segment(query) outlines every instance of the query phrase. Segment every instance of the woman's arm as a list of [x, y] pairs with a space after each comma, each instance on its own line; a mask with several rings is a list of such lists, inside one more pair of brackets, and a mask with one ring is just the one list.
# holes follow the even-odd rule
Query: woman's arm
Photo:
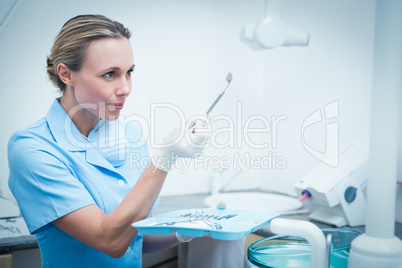
[[[129, 246], [137, 233], [137, 230], [131, 226], [132, 223], [146, 218], [150, 213], [155, 201], [159, 194], [166, 177], [167, 173], [158, 169], [150, 162], [150, 163], [144, 171], [136, 184], [130, 191], [119, 205], [110, 213], [106, 215], [98, 206], [94, 205], [87, 206], [72, 212], [52, 222], [56, 225], [56, 226], [65, 232], [84, 243], [112, 257], [117, 258], [123, 256]], [[177, 239], [170, 240], [177, 243]]]
[[[112, 257], [122, 257], [137, 233], [137, 230], [131, 226], [131, 223], [147, 218], [159, 194], [167, 175], [167, 173], [175, 162], [176, 157], [193, 157], [204, 148], [210, 133], [206, 127], [207, 125], [205, 120], [196, 119], [193, 123], [189, 124], [190, 128], [187, 130], [190, 140], [184, 139], [179, 140], [175, 143], [159, 151], [157, 158], [153, 157], [154, 163], [151, 161], [140, 177], [136, 184], [125, 197], [121, 203], [110, 213], [106, 215], [98, 206], [94, 205], [87, 206], [72, 212], [54, 221], [55, 225], [70, 235], [84, 243]], [[167, 136], [177, 140], [180, 129], [176, 128]], [[177, 243], [174, 239], [165, 237], [167, 246]], [[147, 243], [150, 245], [155, 243]]]

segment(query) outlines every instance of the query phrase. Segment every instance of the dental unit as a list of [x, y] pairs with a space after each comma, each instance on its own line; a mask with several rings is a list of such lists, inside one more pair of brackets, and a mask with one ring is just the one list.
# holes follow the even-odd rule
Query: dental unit
[[248, 45], [253, 50], [271, 49], [283, 46], [307, 46], [309, 43], [309, 34], [308, 32], [296, 30], [288, 27], [284, 21], [280, 17], [281, 0], [266, 0], [265, 5], [265, 18], [257, 23], [245, 26], [241, 31], [241, 41]]
[[[336, 171], [324, 166], [320, 166], [294, 185], [304, 202], [311, 204], [315, 210], [311, 213], [310, 218], [338, 226], [351, 225], [365, 225], [365, 232], [352, 240], [347, 267], [353, 268], [402, 267], [402, 242], [395, 234], [395, 211], [398, 146], [400, 114], [401, 82], [400, 75], [402, 71], [402, 33], [400, 29], [402, 22], [402, 2], [397, 0], [376, 0], [375, 38], [373, 70], [372, 107], [369, 152], [356, 144], [341, 151], [340, 158], [341, 167]], [[266, 0], [266, 18], [256, 24], [244, 27], [241, 31], [241, 40], [254, 50], [270, 49], [282, 46], [307, 46], [309, 42], [309, 33], [289, 29], [279, 17], [280, 0]], [[312, 233], [310, 238], [305, 237], [311, 246], [311, 267], [329, 267], [328, 245], [324, 242], [329, 241], [330, 237], [325, 238], [320, 229], [312, 227], [310, 232], [298, 230], [298, 226], [309, 226], [308, 222], [302, 223], [275, 217], [268, 226], [274, 234], [310, 236], [306, 233]], [[366, 194], [362, 193], [367, 186]]]
[[307, 174], [298, 182], [294, 186], [296, 190], [301, 196], [300, 200], [304, 202], [306, 206], [309, 206], [313, 211], [309, 216], [311, 219], [340, 227], [348, 225], [353, 226], [364, 225], [366, 214], [366, 200], [364, 193], [368, 177], [368, 153], [367, 142], [361, 140], [357, 140], [343, 147], [335, 157], [339, 157], [339, 165], [335, 168], [323, 163]]

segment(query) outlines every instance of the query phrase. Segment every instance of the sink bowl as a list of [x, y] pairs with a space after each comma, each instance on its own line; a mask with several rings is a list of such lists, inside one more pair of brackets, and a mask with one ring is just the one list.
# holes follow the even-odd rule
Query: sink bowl
[[302, 207], [302, 203], [295, 198], [283, 195], [270, 193], [254, 192], [230, 192], [228, 193], [221, 193], [213, 195], [206, 197], [204, 201], [207, 206], [214, 207], [221, 201], [225, 202], [227, 208], [236, 209], [243, 209], [258, 210], [276, 212], [280, 213], [294, 211], [299, 209]]

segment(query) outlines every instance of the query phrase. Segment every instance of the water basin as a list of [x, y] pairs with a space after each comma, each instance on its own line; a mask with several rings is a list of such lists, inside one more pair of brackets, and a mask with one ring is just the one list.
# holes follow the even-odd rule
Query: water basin
[[[310, 267], [311, 249], [307, 241], [300, 237], [276, 235], [256, 241], [248, 247], [247, 258], [247, 263], [246, 267], [276, 267], [280, 268], [285, 267], [290, 267], [299, 268]], [[347, 267], [350, 247], [352, 240], [357, 237], [360, 233], [352, 230], [339, 228], [333, 228], [329, 229], [322, 229], [324, 236], [331, 234], [332, 236], [330, 256], [330, 268], [338, 268]]]
[[214, 207], [221, 201], [225, 202], [227, 208], [236, 209], [243, 209], [258, 210], [276, 212], [280, 213], [294, 211], [299, 209], [302, 207], [302, 203], [295, 198], [283, 195], [271, 193], [255, 192], [230, 192], [226, 193], [221, 193], [213, 195], [206, 197], [204, 201], [206, 205], [210, 207]]

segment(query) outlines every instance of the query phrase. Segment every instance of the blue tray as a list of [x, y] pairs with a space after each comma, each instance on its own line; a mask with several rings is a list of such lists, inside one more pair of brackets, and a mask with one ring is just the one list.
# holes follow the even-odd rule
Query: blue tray
[[[268, 224], [271, 220], [279, 215], [278, 213], [252, 210], [225, 209], [209, 208], [203, 208], [201, 213], [199, 209], [187, 209], [170, 212], [136, 222], [132, 224], [142, 235], [164, 235], [176, 232], [183, 236], [201, 237], [209, 234], [213, 239], [226, 240], [237, 240], [242, 238]], [[211, 223], [216, 223], [219, 225], [212, 225]], [[209, 221], [206, 219], [208, 217]]]

